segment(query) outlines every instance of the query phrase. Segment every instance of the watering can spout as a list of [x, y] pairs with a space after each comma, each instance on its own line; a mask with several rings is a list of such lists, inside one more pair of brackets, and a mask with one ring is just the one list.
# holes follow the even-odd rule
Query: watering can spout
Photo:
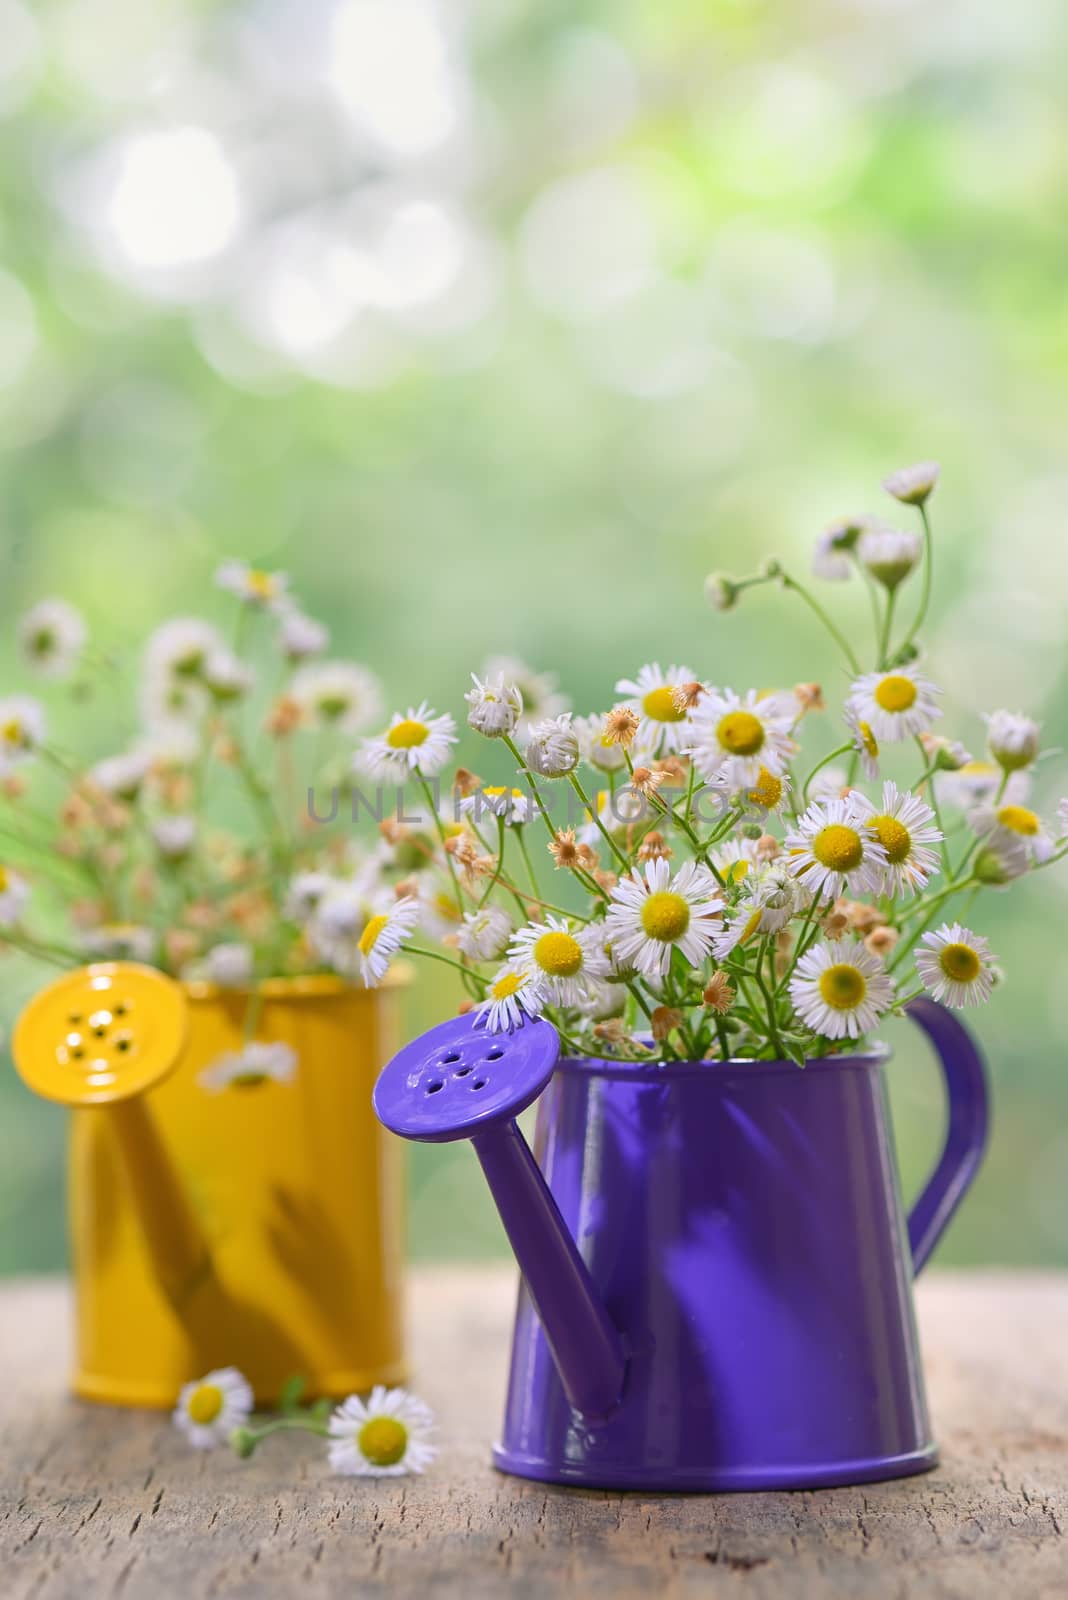
[[168, 1074], [180, 1056], [186, 1034], [186, 1003], [180, 988], [158, 971], [130, 963], [104, 963], [70, 972], [37, 994], [20, 1015], [13, 1037], [13, 1056], [18, 1073], [32, 1091], [45, 1098], [108, 1117], [160, 1286], [178, 1309], [212, 1270], [209, 1248], [144, 1095]]
[[374, 1108], [381, 1121], [396, 1134], [423, 1142], [446, 1142], [465, 1137], [472, 1141], [547, 1340], [570, 1405], [591, 1419], [607, 1415], [621, 1399], [626, 1367], [622, 1341], [515, 1119], [548, 1085], [559, 1051], [559, 1038], [547, 1021], [529, 1021], [510, 1035], [490, 1034], [481, 1021], [466, 1015], [434, 1028], [401, 1051], [382, 1072], [374, 1092]]

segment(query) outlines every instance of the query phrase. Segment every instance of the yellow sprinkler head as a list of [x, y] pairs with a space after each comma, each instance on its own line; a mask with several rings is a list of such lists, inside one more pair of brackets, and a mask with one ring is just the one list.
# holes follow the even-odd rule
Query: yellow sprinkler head
[[71, 1106], [105, 1105], [135, 1097], [162, 1080], [175, 1065], [185, 1043], [188, 1010], [181, 987], [155, 969], [132, 963], [100, 963], [68, 973], [37, 994], [20, 1014], [13, 1036], [13, 1056], [17, 1070], [28, 1087], [41, 1097]]

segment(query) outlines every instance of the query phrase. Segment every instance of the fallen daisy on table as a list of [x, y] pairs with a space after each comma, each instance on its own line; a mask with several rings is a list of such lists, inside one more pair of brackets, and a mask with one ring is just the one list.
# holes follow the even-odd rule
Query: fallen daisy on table
[[233, 1431], [246, 1424], [252, 1412], [254, 1401], [251, 1387], [242, 1373], [234, 1366], [210, 1371], [206, 1376], [186, 1384], [181, 1390], [173, 1416], [174, 1423], [185, 1435], [194, 1449], [207, 1450], [227, 1443]]
[[430, 1442], [434, 1424], [433, 1414], [423, 1402], [404, 1389], [376, 1386], [366, 1400], [351, 1395], [331, 1415], [328, 1425], [330, 1440], [328, 1454], [330, 1466], [339, 1474], [349, 1476], [398, 1476], [423, 1473], [436, 1457], [436, 1447]]

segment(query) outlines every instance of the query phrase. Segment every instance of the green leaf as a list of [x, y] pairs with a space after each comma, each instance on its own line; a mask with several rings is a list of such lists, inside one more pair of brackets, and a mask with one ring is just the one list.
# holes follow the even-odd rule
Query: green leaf
[[302, 1374], [294, 1374], [286, 1380], [282, 1387], [279, 1399], [279, 1410], [284, 1414], [290, 1415], [301, 1409], [301, 1401], [308, 1382]]

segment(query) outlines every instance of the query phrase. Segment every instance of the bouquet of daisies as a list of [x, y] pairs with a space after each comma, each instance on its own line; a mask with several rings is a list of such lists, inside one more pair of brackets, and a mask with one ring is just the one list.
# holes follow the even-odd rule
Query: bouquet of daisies
[[[1068, 850], [1068, 801], [1051, 829], [1030, 802], [1041, 742], [1035, 721], [1003, 710], [989, 714], [981, 759], [941, 731], [941, 697], [918, 652], [931, 584], [930, 500], [938, 470], [930, 464], [893, 475], [885, 487], [917, 517], [915, 530], [866, 519], [834, 525], [818, 541], [813, 572], [832, 583], [856, 577], [870, 587], [875, 628], [864, 663], [814, 592], [774, 560], [750, 577], [711, 576], [706, 593], [716, 611], [731, 612], [751, 588], [774, 583], [797, 595], [823, 622], [850, 675], [836, 743], [814, 763], [801, 757], [805, 733], [828, 712], [817, 683], [771, 692], [711, 685], [686, 666], [647, 665], [618, 683], [608, 711], [577, 716], [551, 679], [510, 658], [487, 661], [466, 695], [466, 722], [503, 769], [492, 782], [453, 762], [458, 723], [424, 701], [383, 718], [381, 688], [366, 666], [325, 658], [327, 631], [298, 608], [284, 577], [228, 562], [217, 578], [237, 609], [228, 632], [203, 618], [168, 621], [149, 638], [142, 667], [142, 729], [130, 746], [86, 766], [50, 736], [43, 705], [22, 694], [0, 701], [0, 942], [58, 962], [130, 955], [180, 975], [251, 988], [260, 977], [327, 971], [375, 987], [401, 950], [453, 968], [465, 998], [498, 1031], [547, 1015], [572, 1053], [619, 1059], [808, 1058], [850, 1046], [923, 991], [956, 1008], [986, 1001], [998, 976], [988, 942], [970, 926], [977, 894], [1053, 864]], [[20, 640], [29, 665], [79, 688], [110, 664], [95, 658], [81, 618], [64, 602], [45, 601], [21, 621]]]

